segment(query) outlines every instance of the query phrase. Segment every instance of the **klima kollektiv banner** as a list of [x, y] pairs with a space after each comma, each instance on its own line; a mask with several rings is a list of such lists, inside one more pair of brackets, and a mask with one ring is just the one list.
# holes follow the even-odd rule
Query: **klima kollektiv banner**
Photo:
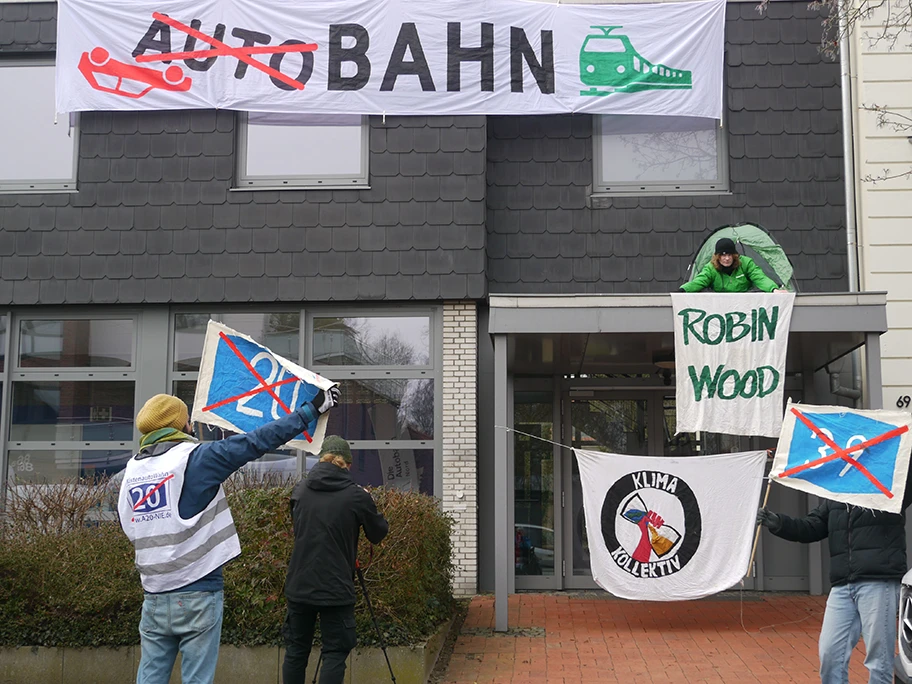
[[771, 480], [792, 488], [846, 504], [895, 513], [901, 513], [912, 447], [912, 415], [906, 411], [884, 410], [862, 410], [839, 406], [796, 404], [788, 403], [770, 475]]
[[779, 436], [782, 424], [788, 334], [795, 293], [673, 293], [675, 348], [677, 433], [703, 431], [736, 435]]
[[615, 596], [636, 600], [668, 601], [697, 599], [728, 589], [740, 581], [747, 572], [766, 457], [763, 451], [681, 458], [629, 456], [573, 449], [580, 469], [591, 570], [596, 583]]
[[[203, 423], [238, 433], [246, 433], [289, 414], [307, 401], [311, 401], [321, 389], [329, 389], [334, 383], [273, 352], [246, 335], [214, 321], [210, 320], [207, 327], [194, 399], [191, 421]], [[287, 443], [290, 447], [318, 454], [325, 436], [328, 414], [323, 414], [306, 426], [303, 433]]]
[[215, 108], [278, 113], [429, 115], [539, 114], [577, 112], [721, 118], [725, 2], [721, 0], [654, 4], [574, 5], [513, 0], [315, 0], [305, 3], [269, 0], [59, 0], [56, 111]]

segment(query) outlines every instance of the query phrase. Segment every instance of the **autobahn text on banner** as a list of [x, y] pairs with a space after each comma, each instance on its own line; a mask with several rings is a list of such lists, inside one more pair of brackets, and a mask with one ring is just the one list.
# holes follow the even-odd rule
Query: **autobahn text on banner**
[[275, 0], [60, 0], [58, 14], [57, 73], [57, 111], [215, 108], [274, 113], [428, 115], [487, 115], [583, 112], [721, 119], [725, 1], [721, 0], [651, 4], [570, 4], [529, 2], [525, 0], [438, 0], [420, 3], [409, 0], [314, 0], [305, 4]]
[[767, 293], [672, 293], [674, 315], [677, 433], [704, 431], [736, 435], [779, 436], [781, 428], [788, 336], [795, 294], [791, 292]]
[[912, 443], [912, 414], [903, 411], [850, 409], [846, 407], [793, 404], [789, 402], [786, 408], [781, 434], [770, 474], [772, 481], [812, 494], [843, 503], [895, 513], [901, 513], [906, 486]]
[[[327, 389], [335, 383], [300, 366], [268, 349], [248, 336], [210, 319], [205, 337], [191, 420], [239, 433], [245, 433], [290, 413], [316, 395], [318, 391]], [[288, 442], [288, 446], [315, 454], [319, 452], [326, 430], [328, 414], [324, 414], [308, 425], [303, 434]]]
[[747, 573], [766, 456], [764, 451], [682, 458], [630, 456], [573, 449], [580, 469], [591, 570], [597, 584], [615, 596], [636, 600], [668, 601], [696, 599], [722, 591], [738, 583]]

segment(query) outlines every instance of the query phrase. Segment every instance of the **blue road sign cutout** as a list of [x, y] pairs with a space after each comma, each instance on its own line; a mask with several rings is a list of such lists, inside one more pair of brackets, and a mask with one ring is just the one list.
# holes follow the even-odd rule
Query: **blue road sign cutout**
[[[209, 412], [236, 426], [239, 432], [249, 432], [267, 423], [287, 415], [305, 402], [313, 399], [319, 391], [318, 387], [293, 376], [268, 349], [241, 337], [220, 333], [214, 360], [212, 379], [203, 411]], [[317, 427], [317, 420], [307, 425], [306, 431], [308, 436], [314, 435]]]
[[[802, 411], [803, 415], [826, 435], [832, 435], [832, 441], [840, 448], [846, 448], [877, 437], [896, 428], [897, 426], [850, 412], [841, 413], [811, 413]], [[856, 494], [881, 494], [880, 489], [859, 470], [841, 458], [833, 460], [789, 476], [796, 479], [801, 479], [835, 493]], [[893, 490], [893, 478], [901, 440], [898, 436], [848, 455], [867, 469], [876, 480], [889, 490]], [[831, 455], [834, 450], [812, 432], [809, 427], [796, 419], [791, 441], [788, 447], [788, 461], [785, 470]]]

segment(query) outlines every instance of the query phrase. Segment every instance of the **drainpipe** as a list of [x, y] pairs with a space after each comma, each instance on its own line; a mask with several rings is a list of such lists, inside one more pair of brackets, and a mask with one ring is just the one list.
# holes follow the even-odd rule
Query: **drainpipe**
[[[854, 156], [852, 87], [851, 76], [849, 29], [845, 15], [845, 7], [847, 0], [839, 0], [838, 6], [839, 18], [839, 46], [842, 125], [843, 165], [845, 192], [845, 208], [848, 286], [849, 292], [858, 292], [860, 287], [857, 227]], [[830, 377], [830, 390], [833, 395], [853, 399], [857, 408], [862, 397], [861, 361], [859, 351], [855, 350], [851, 355], [852, 377], [852, 387], [841, 387], [838, 374], [828, 372]]]
[[840, 0], [838, 4], [839, 20], [839, 51], [841, 78], [842, 140], [844, 165], [846, 237], [847, 243], [847, 269], [849, 292], [859, 292], [858, 253], [856, 218], [856, 205], [854, 159], [853, 118], [852, 91], [851, 87], [848, 27], [845, 16], [845, 0]]

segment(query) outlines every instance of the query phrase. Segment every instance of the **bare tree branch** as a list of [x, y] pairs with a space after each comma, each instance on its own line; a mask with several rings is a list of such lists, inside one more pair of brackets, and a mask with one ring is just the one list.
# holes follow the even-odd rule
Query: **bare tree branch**
[[[858, 29], [863, 31], [859, 34], [862, 40], [867, 42], [869, 49], [877, 46], [886, 47], [889, 52], [899, 47], [903, 49], [912, 47], [912, 0], [819, 0], [814, 0], [808, 4], [808, 9], [823, 12], [822, 24], [821, 53], [832, 60], [836, 58], [840, 40]], [[885, 19], [876, 26], [866, 27], [862, 30], [862, 23], [871, 19], [877, 10], [884, 10]], [[761, 0], [757, 8], [761, 14], [767, 10], [770, 0]]]

